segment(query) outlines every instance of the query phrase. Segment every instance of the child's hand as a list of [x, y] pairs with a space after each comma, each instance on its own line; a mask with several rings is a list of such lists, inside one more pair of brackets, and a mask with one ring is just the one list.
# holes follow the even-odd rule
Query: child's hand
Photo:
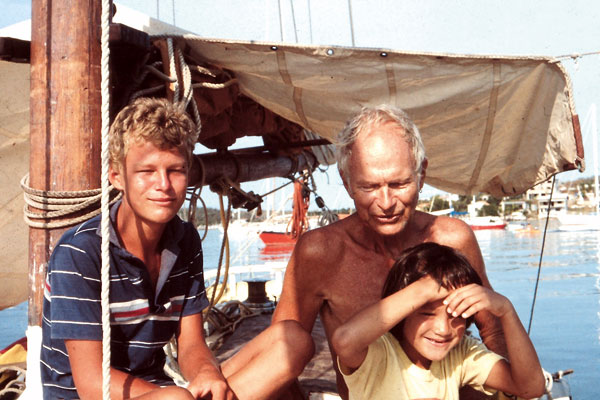
[[417, 280], [414, 284], [421, 286], [420, 290], [426, 297], [426, 302], [431, 302], [442, 299], [446, 298], [450, 293], [447, 289], [442, 286], [433, 278], [429, 274]]
[[451, 314], [455, 317], [460, 316], [463, 318], [468, 318], [480, 311], [485, 309], [497, 317], [502, 317], [512, 309], [512, 305], [507, 298], [492, 290], [477, 284], [471, 284], [452, 291], [445, 299], [443, 303], [447, 306], [447, 312]]

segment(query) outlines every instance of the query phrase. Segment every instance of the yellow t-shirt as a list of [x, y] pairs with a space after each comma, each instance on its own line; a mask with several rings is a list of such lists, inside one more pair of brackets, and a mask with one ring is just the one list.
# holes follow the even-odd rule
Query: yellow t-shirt
[[351, 400], [372, 400], [381, 399], [410, 400], [425, 399], [458, 400], [459, 388], [469, 385], [478, 390], [491, 394], [482, 387], [485, 382], [494, 364], [503, 358], [487, 349], [483, 343], [472, 337], [466, 336], [440, 361], [433, 361], [429, 369], [422, 369], [412, 363], [395, 337], [390, 333], [386, 333], [369, 346], [367, 355], [361, 366], [351, 374], [343, 376], [349, 390]]

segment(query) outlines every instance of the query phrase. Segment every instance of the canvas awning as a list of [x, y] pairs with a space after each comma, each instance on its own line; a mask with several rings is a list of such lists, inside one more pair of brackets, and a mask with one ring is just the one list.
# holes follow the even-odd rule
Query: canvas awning
[[415, 121], [423, 136], [429, 162], [426, 183], [449, 192], [468, 195], [485, 191], [497, 197], [516, 195], [562, 171], [573, 169], [583, 157], [580, 133], [567, 74], [559, 62], [551, 58], [527, 57], [471, 56], [409, 53], [390, 50], [288, 45], [202, 39], [194, 36], [185, 36], [185, 44], [193, 58], [230, 71], [237, 78], [241, 92], [270, 110], [332, 141], [348, 118], [365, 106], [391, 103], [404, 109]]

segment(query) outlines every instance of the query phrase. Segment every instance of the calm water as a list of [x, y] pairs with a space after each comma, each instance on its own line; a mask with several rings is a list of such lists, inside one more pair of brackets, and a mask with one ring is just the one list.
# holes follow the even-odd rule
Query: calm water
[[[541, 274], [531, 328], [531, 336], [544, 368], [552, 373], [558, 370], [572, 369], [576, 372], [568, 377], [574, 399], [592, 400], [598, 398], [600, 377], [600, 232], [558, 232], [550, 227], [547, 235]], [[542, 241], [542, 234], [520, 234], [509, 231], [477, 231], [476, 235], [483, 253], [489, 278], [496, 290], [511, 299], [525, 327], [528, 326]], [[265, 248], [259, 240], [249, 241], [240, 237], [231, 239], [233, 265], [255, 264], [285, 260], [289, 257], [289, 251], [274, 251]], [[0, 349], [23, 336], [26, 326], [26, 303], [0, 312]], [[215, 268], [218, 262], [221, 235], [218, 230], [209, 230], [204, 246], [206, 269]], [[245, 249], [241, 256], [237, 256], [239, 249]]]

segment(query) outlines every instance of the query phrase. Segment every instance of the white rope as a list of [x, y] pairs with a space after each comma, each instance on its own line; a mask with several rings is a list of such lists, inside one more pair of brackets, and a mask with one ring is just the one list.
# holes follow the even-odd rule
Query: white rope
[[[183, 53], [179, 47], [177, 47], [177, 54], [181, 70], [183, 91], [181, 102], [183, 109], [186, 109], [191, 102], [192, 111], [196, 125], [196, 132], [199, 137], [202, 127], [201, 118], [197, 106], [197, 104], [193, 96], [193, 88], [191, 71], [189, 66], [186, 62]], [[174, 65], [174, 59], [171, 64]], [[174, 77], [177, 77], [176, 73]]]
[[192, 65], [190, 68], [199, 73], [210, 76], [214, 78], [216, 78], [216, 74], [209, 69], [205, 67], [197, 65]]
[[[62, 228], [72, 226], [89, 219], [99, 214], [100, 210], [99, 203], [101, 199], [101, 190], [97, 189], [76, 191], [49, 191], [34, 189], [29, 187], [29, 174], [26, 174], [21, 181], [21, 186], [23, 190], [25, 204], [23, 210], [24, 220], [28, 226], [39, 229], [51, 229]], [[113, 196], [111, 204], [117, 201], [122, 195], [114, 191], [111, 185], [108, 192]], [[82, 210], [87, 210], [84, 214], [78, 215]], [[28, 206], [30, 206], [38, 211], [31, 211]], [[55, 219], [51, 221], [47, 220]]]
[[177, 47], [177, 54], [181, 70], [183, 83], [183, 93], [181, 101], [184, 110], [186, 109], [193, 96], [192, 79], [190, 69], [184, 58], [183, 53], [179, 47]]
[[195, 83], [191, 86], [194, 88], [199, 88], [218, 89], [222, 89], [230, 86], [238, 82], [237, 78], [233, 78], [223, 83], [217, 83], [203, 82]]
[[173, 84], [174, 86], [174, 90], [173, 103], [179, 102], [179, 87], [175, 57], [173, 45], [173, 39], [168, 37], [167, 41], [167, 45], [169, 60], [169, 69], [171, 78], [175, 80]]
[[110, 381], [111, 377], [110, 365], [111, 351], [110, 346], [111, 336], [109, 295], [110, 273], [110, 254], [109, 250], [110, 236], [110, 222], [109, 209], [110, 195], [108, 175], [109, 169], [109, 151], [108, 147], [110, 94], [109, 87], [109, 77], [110, 73], [109, 60], [110, 53], [109, 46], [110, 12], [111, 0], [102, 0], [101, 27], [101, 96], [102, 100], [101, 109], [101, 181], [102, 194], [101, 203], [102, 216], [101, 225], [102, 238], [101, 247], [101, 294], [102, 316], [102, 330], [103, 334], [102, 341], [102, 367], [103, 373], [102, 377], [103, 399], [110, 400]]

